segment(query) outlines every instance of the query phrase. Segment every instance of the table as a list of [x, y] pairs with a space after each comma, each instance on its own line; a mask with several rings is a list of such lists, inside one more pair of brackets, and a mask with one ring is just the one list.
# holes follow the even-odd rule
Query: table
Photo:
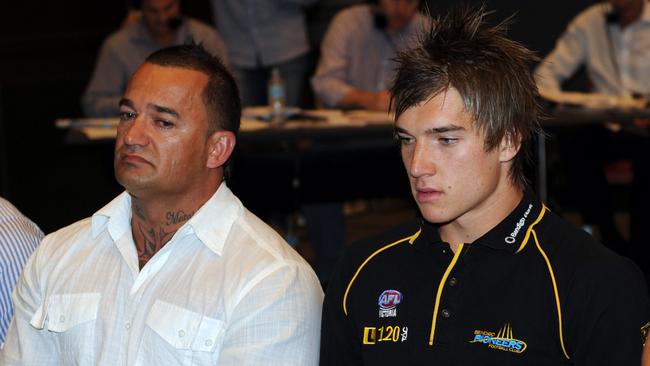
[[[291, 155], [296, 172], [305, 162], [301, 155], [309, 152], [315, 146], [322, 148], [327, 144], [331, 144], [334, 151], [345, 146], [351, 154], [355, 147], [363, 148], [365, 144], [370, 144], [373, 149], [394, 149], [392, 140], [393, 128], [392, 118], [388, 114], [364, 111], [353, 111], [349, 112], [317, 110], [306, 111], [295, 119], [291, 119], [280, 125], [275, 125], [252, 118], [243, 118], [240, 133], [238, 137], [238, 148], [245, 153], [251, 153], [261, 144], [281, 145], [283, 153]], [[564, 126], [570, 126], [605, 123], [614, 121], [628, 127], [632, 126], [631, 122], [638, 118], [650, 118], [650, 109], [640, 110], [618, 109], [588, 109], [577, 107], [558, 106], [552, 109], [541, 122], [543, 128], [560, 128]], [[114, 138], [118, 119], [61, 119], [56, 121], [56, 127], [70, 129], [68, 143], [111, 142]], [[544, 133], [536, 138], [535, 146], [537, 159], [536, 180], [536, 190], [541, 200], [546, 202], [548, 198], [547, 149]], [[290, 183], [295, 188], [296, 182]]]

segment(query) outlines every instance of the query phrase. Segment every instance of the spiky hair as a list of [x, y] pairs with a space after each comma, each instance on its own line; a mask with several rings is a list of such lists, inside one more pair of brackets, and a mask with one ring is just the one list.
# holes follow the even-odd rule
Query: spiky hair
[[451, 88], [456, 89], [462, 98], [465, 109], [472, 118], [476, 129], [484, 134], [485, 148], [489, 151], [497, 147], [504, 138], [521, 143], [520, 151], [513, 162], [510, 175], [513, 182], [523, 188], [526, 183], [524, 175], [524, 166], [530, 155], [529, 144], [539, 128], [538, 120], [541, 114], [538, 91], [533, 77], [532, 62], [539, 60], [532, 52], [519, 43], [508, 38], [505, 34], [513, 16], [495, 26], [488, 25], [484, 19], [493, 12], [487, 12], [484, 4], [477, 7], [459, 6], [452, 9], [447, 14], [430, 19], [430, 25], [421, 36], [417, 47], [399, 53], [397, 57], [398, 69], [391, 91], [397, 119], [406, 110], [429, 100]]

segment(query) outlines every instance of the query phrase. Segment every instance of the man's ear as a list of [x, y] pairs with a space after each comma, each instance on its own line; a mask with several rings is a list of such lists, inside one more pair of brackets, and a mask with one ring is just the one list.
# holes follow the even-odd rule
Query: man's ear
[[217, 168], [223, 166], [228, 160], [232, 154], [236, 143], [236, 138], [234, 133], [230, 131], [215, 131], [208, 139], [208, 158], [206, 164], [206, 168]]
[[519, 135], [514, 135], [508, 132], [502, 139], [499, 148], [500, 157], [499, 155], [500, 162], [507, 162], [513, 160], [517, 154], [521, 146], [521, 139]]

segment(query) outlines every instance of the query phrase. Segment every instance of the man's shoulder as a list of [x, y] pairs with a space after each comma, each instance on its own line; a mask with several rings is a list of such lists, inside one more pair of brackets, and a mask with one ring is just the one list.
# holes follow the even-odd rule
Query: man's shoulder
[[632, 279], [636, 281], [636, 277], [640, 274], [639, 270], [631, 260], [614, 252], [601, 243], [588, 233], [562, 218], [549, 212], [536, 230], [540, 247], [545, 251], [553, 265], [560, 274], [567, 275], [567, 279], [573, 283], [586, 282], [601, 285], [610, 284], [614, 286]]
[[344, 254], [343, 260], [345, 264], [350, 267], [357, 267], [369, 258], [382, 252], [388, 250], [400, 248], [400, 244], [406, 243], [418, 233], [421, 227], [421, 219], [417, 218], [397, 226], [393, 227], [375, 235], [370, 236], [352, 243], [346, 250]]
[[349, 6], [339, 11], [335, 16], [332, 21], [332, 23], [343, 23], [351, 21], [357, 21], [370, 20], [372, 17], [372, 13], [370, 5], [366, 4], [359, 4], [355, 5]]
[[249, 258], [255, 258], [256, 261], [277, 265], [299, 266], [308, 265], [306, 261], [293, 249], [279, 233], [251, 212], [244, 208], [239, 218], [234, 223], [232, 236], [237, 238], [230, 249]]
[[605, 16], [611, 9], [608, 4], [602, 3], [598, 3], [590, 6], [583, 10], [574, 17], [570, 24], [570, 27], [587, 27], [596, 23], [599, 23], [604, 21]]
[[142, 27], [138, 22], [130, 24], [121, 27], [117, 30], [108, 35], [105, 39], [103, 43], [103, 47], [108, 47], [112, 49], [118, 49], [122, 48], [126, 45], [133, 42], [134, 38], [136, 38], [139, 32], [138, 27]]
[[82, 235], [91, 235], [92, 229], [92, 217], [88, 217], [83, 219], [57, 230], [45, 236], [42, 244], [50, 246], [73, 245], [74, 239]]
[[194, 35], [199, 36], [211, 35], [212, 36], [218, 36], [217, 30], [212, 26], [197, 19], [190, 17], [185, 17], [184, 19], [190, 32]]

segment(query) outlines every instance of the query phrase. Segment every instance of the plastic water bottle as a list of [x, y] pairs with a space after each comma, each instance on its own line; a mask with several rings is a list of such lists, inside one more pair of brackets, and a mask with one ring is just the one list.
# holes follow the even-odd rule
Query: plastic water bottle
[[272, 116], [272, 122], [279, 122], [283, 120], [283, 114], [286, 101], [285, 83], [281, 76], [278, 68], [273, 68], [271, 72], [271, 76], [268, 82], [268, 101]]

